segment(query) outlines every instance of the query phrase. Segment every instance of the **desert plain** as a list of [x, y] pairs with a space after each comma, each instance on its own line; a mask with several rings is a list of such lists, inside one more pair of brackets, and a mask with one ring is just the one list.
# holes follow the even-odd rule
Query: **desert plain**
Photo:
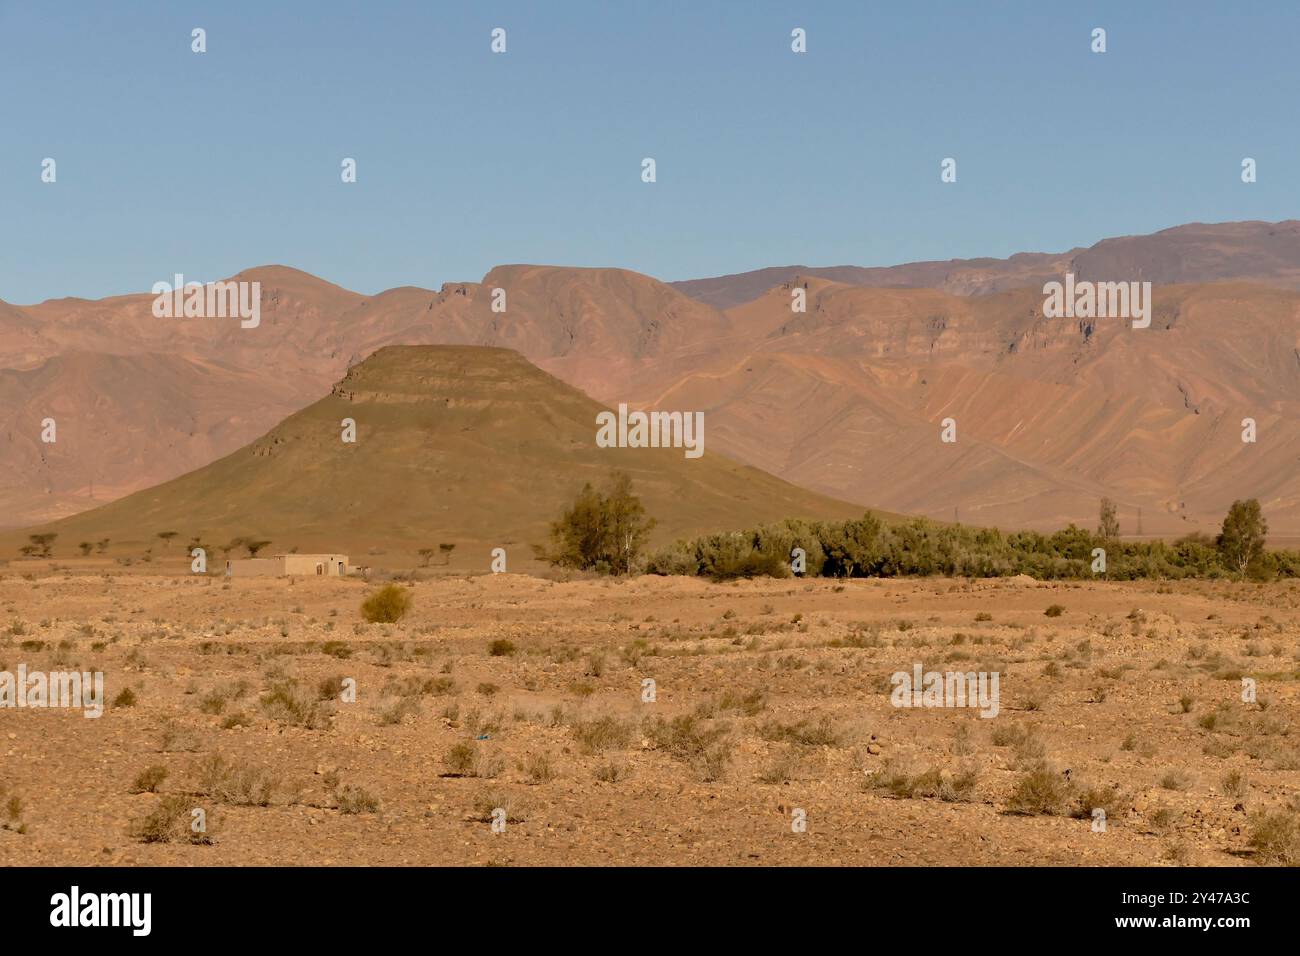
[[[92, 560], [0, 567], [0, 670], [103, 671], [106, 705], [96, 720], [74, 709], [0, 708], [0, 865], [1051, 865], [1253, 865], [1284, 862], [1300, 805], [1300, 752], [1295, 724], [1300, 686], [1300, 582], [1039, 582], [1028, 579], [760, 579], [718, 584], [696, 578], [467, 573], [440, 567], [410, 575], [412, 610], [397, 624], [364, 623], [358, 606], [378, 582], [352, 579], [234, 579], [186, 574], [179, 560], [138, 571]], [[890, 677], [919, 663], [927, 670], [999, 673], [999, 712], [987, 719], [971, 708], [893, 706]], [[1256, 700], [1243, 700], [1243, 677], [1255, 681]]]

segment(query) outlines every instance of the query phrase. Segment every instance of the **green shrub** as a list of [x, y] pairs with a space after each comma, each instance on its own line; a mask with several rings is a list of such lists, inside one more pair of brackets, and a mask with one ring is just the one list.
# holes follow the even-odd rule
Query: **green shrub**
[[409, 589], [393, 584], [388, 584], [369, 595], [362, 604], [361, 611], [363, 618], [369, 623], [394, 623], [406, 615], [413, 603]]

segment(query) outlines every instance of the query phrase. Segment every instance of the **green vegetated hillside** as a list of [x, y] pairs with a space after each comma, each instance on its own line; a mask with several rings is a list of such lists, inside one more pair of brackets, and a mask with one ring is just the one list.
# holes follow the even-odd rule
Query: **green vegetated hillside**
[[[660, 545], [684, 536], [798, 516], [814, 519], [840, 519], [862, 514], [862, 508], [821, 496], [708, 451], [707, 417], [704, 456], [688, 461], [681, 448], [603, 449], [594, 442], [601, 405], [507, 349], [468, 346], [396, 346], [383, 348], [349, 370], [328, 396], [292, 416], [246, 447], [196, 471], [85, 513], [0, 537], [6, 553], [15, 554], [33, 532], [57, 532], [53, 557], [75, 556], [80, 542], [110, 541], [107, 553], [163, 552], [158, 532], [177, 531], [170, 547], [174, 554], [195, 537], [212, 550], [239, 536], [270, 541], [264, 552], [327, 550], [349, 553], [358, 564], [369, 554], [407, 554], [445, 542], [457, 544], [457, 557], [481, 554], [485, 566], [490, 548], [505, 547], [512, 560], [531, 558], [531, 545], [546, 540], [548, 524], [587, 482], [602, 484], [615, 469], [626, 472], [656, 523], [650, 542]], [[342, 441], [344, 419], [355, 420], [356, 442]]]

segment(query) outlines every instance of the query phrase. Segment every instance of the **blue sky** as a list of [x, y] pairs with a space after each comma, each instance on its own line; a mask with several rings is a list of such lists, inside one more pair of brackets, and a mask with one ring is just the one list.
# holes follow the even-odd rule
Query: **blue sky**
[[[523, 262], [626, 267], [670, 281], [792, 263], [882, 265], [915, 260], [1060, 250], [1186, 222], [1296, 218], [1300, 148], [1294, 105], [1300, 86], [1300, 3], [817, 2], [785, 3], [710, 0], [495, 2], [0, 2], [0, 299], [13, 302], [142, 291], [180, 271], [189, 279], [214, 279], [266, 262], [293, 265], [361, 292], [479, 278], [496, 263]], [[1242, 184], [1239, 164], [1246, 155], [1258, 160], [1259, 182]], [[344, 156], [358, 161], [358, 183], [339, 181]], [[489, 33], [505, 27], [509, 52], [493, 55]], [[956, 157], [957, 183], [940, 183], [939, 163]], [[808, 53], [791, 53], [790, 30], [808, 31]], [[1108, 52], [1090, 53], [1090, 31], [1106, 28]], [[191, 53], [190, 30], [207, 30], [208, 53]], [[57, 183], [39, 180], [44, 157], [57, 160]], [[639, 163], [656, 159], [658, 182], [642, 183]]]

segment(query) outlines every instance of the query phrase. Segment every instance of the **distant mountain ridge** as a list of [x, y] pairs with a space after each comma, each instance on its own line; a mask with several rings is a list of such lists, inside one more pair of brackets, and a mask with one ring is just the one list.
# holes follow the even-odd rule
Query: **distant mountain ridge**
[[1005, 259], [987, 258], [916, 262], [886, 267], [833, 266], [829, 267], [788, 266], [766, 268], [743, 273], [668, 283], [683, 293], [722, 310], [753, 300], [767, 290], [798, 275], [822, 278], [854, 286], [934, 288], [956, 295], [988, 295], [1014, 288], [1043, 284], [1071, 272], [1080, 280], [1145, 280], [1164, 285], [1239, 279], [1300, 290], [1300, 220], [1277, 222], [1252, 221], [1215, 224], [1191, 223], [1151, 234], [1104, 239], [1089, 248], [1078, 247], [1063, 253], [1018, 253]]

